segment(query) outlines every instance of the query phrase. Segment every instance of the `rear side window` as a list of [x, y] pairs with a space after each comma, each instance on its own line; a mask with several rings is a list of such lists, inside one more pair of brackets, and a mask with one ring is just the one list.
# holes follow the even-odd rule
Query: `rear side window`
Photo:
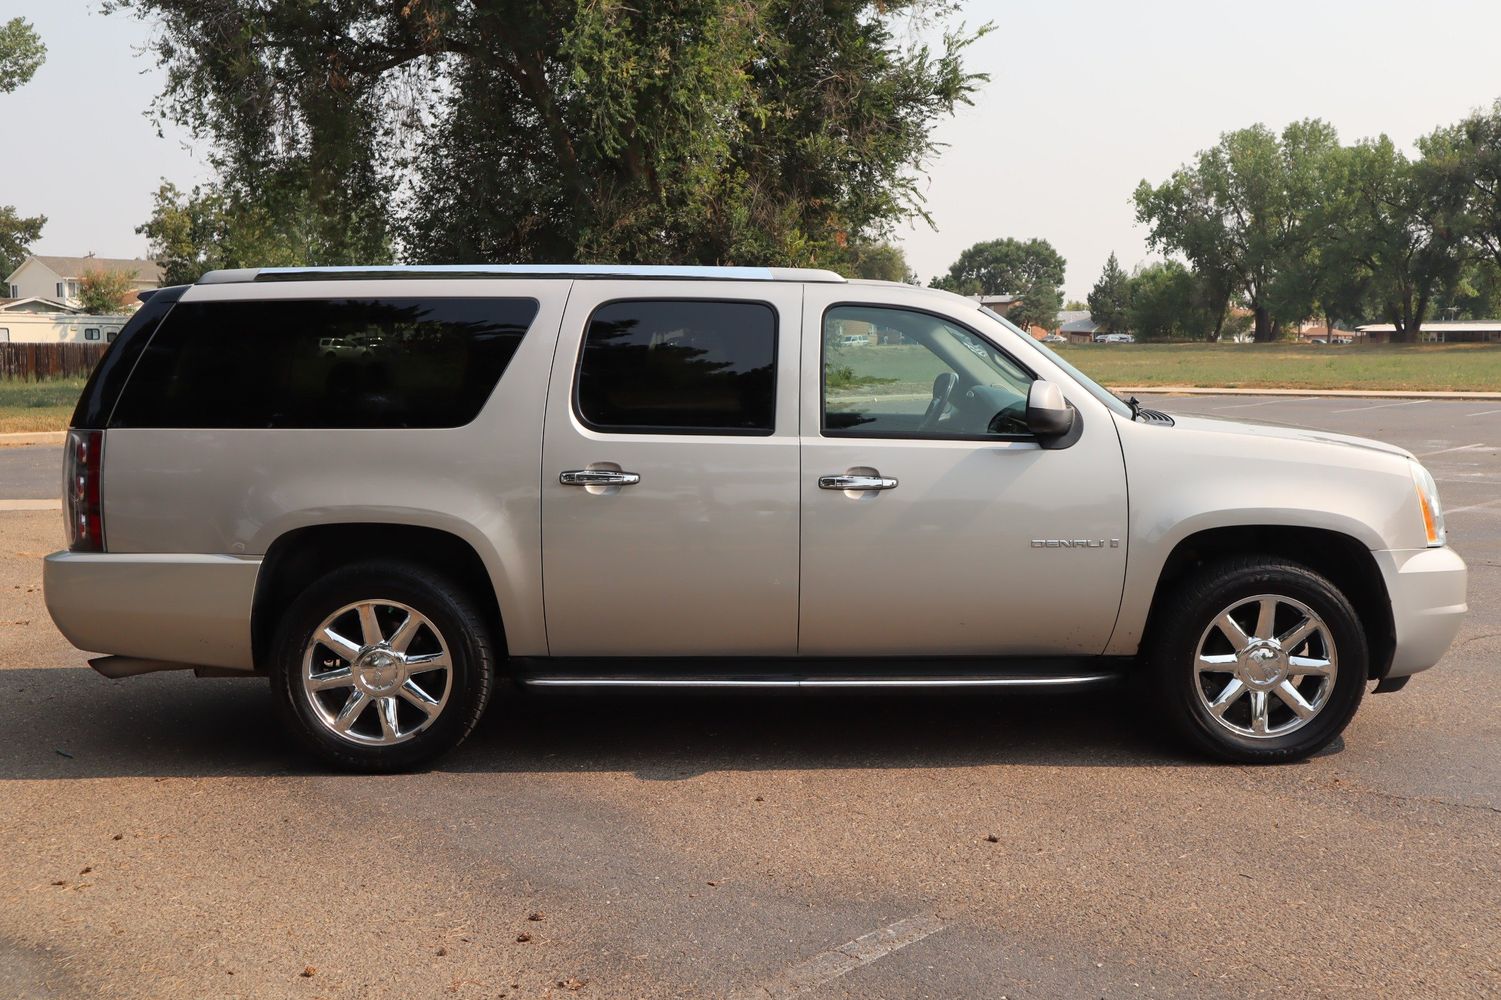
[[690, 300], [635, 300], [604, 304], [591, 316], [581, 349], [575, 397], [579, 416], [589, 427], [606, 432], [769, 435], [774, 430], [776, 338], [776, 312], [764, 303]]
[[152, 339], [128, 383], [111, 424], [124, 427], [290, 428], [456, 427], [473, 421], [496, 386], [539, 308], [534, 299], [455, 298], [451, 299], [367, 298], [363, 299], [226, 301], [177, 304]]

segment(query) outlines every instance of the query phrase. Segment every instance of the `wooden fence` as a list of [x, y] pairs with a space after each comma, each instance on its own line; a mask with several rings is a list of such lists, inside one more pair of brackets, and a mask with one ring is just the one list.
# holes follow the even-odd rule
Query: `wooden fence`
[[87, 377], [108, 348], [109, 344], [0, 343], [0, 379], [31, 380], [67, 377]]

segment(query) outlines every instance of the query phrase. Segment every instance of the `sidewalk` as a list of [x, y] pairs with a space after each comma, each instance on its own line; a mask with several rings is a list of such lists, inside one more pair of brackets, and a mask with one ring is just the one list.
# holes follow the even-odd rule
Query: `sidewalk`
[[1333, 390], [1277, 388], [1217, 388], [1178, 386], [1112, 387], [1111, 391], [1123, 395], [1189, 395], [1290, 397], [1305, 398], [1366, 398], [1421, 399], [1464, 401], [1501, 401], [1501, 391], [1446, 391], [1345, 389]]

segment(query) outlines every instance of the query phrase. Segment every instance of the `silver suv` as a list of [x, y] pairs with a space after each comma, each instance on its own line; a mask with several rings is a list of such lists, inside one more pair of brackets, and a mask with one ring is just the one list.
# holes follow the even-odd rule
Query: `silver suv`
[[[501, 682], [578, 687], [1085, 687], [1129, 678], [1197, 748], [1233, 761], [1284, 762], [1318, 751], [1346, 726], [1369, 684], [1390, 692], [1442, 657], [1465, 612], [1466, 565], [1447, 545], [1435, 482], [1408, 451], [1355, 437], [1162, 414], [1120, 401], [998, 315], [937, 290], [776, 268], [480, 267], [221, 271], [151, 296], [95, 371], [75, 414], [66, 451], [68, 550], [46, 558], [46, 603], [60, 630], [108, 677], [181, 667], [270, 678], [283, 718], [308, 748], [341, 766], [406, 768], [462, 741]], [[380, 349], [329, 352], [331, 339]]]

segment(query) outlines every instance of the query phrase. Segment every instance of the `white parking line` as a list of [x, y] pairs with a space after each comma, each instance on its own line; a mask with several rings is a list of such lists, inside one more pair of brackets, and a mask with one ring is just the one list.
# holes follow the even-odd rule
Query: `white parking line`
[[1415, 399], [1397, 402], [1376, 404], [1368, 406], [1346, 408], [1329, 411], [1332, 413], [1341, 413], [1372, 410], [1379, 408], [1395, 407], [1421, 404], [1431, 401], [1426, 399]]
[[1215, 411], [1237, 408], [1246, 408], [1277, 404], [1281, 404], [1312, 400], [1317, 397], [1277, 397], [1272, 399], [1248, 403], [1241, 403], [1215, 407]]
[[1468, 414], [1467, 417], [1477, 417], [1491, 415], [1501, 413], [1501, 409], [1495, 409], [1484, 411]]
[[1475, 504], [1457, 508], [1447, 509], [1444, 512], [1445, 517], [1455, 514], [1479, 510], [1487, 510], [1497, 504], [1501, 504], [1501, 499], [1500, 499]]
[[1467, 445], [1448, 448], [1436, 451], [1418, 454], [1418, 457], [1422, 458], [1454, 452], [1473, 450], [1492, 447], [1484, 443], [1477, 443]]
[[919, 914], [904, 919], [839, 946], [820, 953], [786, 970], [762, 984], [733, 994], [731, 1000], [780, 1000], [807, 993], [855, 969], [871, 963], [886, 955], [915, 943], [943, 929], [943, 922], [935, 915]]

